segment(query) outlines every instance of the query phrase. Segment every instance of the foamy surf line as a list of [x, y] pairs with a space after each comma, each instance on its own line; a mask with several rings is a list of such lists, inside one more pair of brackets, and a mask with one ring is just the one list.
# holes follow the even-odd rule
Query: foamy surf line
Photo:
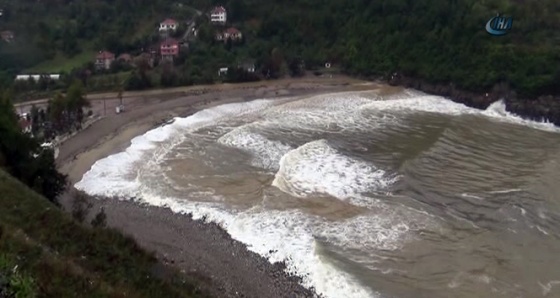
[[[311, 226], [312, 221], [299, 213], [283, 212], [272, 214], [268, 212], [257, 212], [235, 213], [221, 208], [217, 205], [190, 202], [159, 196], [148, 189], [138, 180], [139, 164], [150, 168], [150, 164], [156, 163], [176, 144], [180, 142], [182, 133], [200, 128], [228, 118], [250, 113], [255, 113], [273, 106], [272, 100], [261, 100], [247, 103], [230, 104], [204, 110], [186, 118], [177, 118], [172, 124], [152, 130], [143, 135], [133, 139], [130, 146], [123, 152], [112, 155], [96, 162], [75, 187], [89, 194], [108, 197], [133, 198], [156, 207], [167, 207], [176, 213], [187, 213], [192, 215], [194, 219], [204, 219], [218, 224], [236, 240], [246, 244], [248, 249], [264, 257], [272, 263], [280, 261], [285, 262], [288, 274], [294, 274], [302, 278], [302, 285], [308, 288], [314, 288], [316, 292], [327, 297], [377, 297], [375, 293], [359, 284], [352, 276], [339, 270], [316, 254], [316, 245]], [[336, 227], [325, 227], [325, 231], [337, 231]], [[381, 240], [375, 238], [376, 244]], [[372, 227], [379, 227], [373, 223]], [[331, 238], [337, 236], [329, 234]]]
[[[340, 271], [316, 254], [313, 225], [313, 219], [307, 218], [296, 212], [273, 212], [254, 209], [244, 213], [236, 213], [223, 209], [216, 205], [189, 202], [159, 196], [146, 189], [137, 178], [140, 164], [148, 171], [150, 163], [155, 163], [178, 143], [184, 133], [230, 118], [250, 113], [257, 113], [269, 110], [274, 104], [272, 100], [258, 100], [246, 103], [227, 104], [204, 110], [185, 118], [177, 118], [172, 124], [152, 130], [143, 135], [133, 139], [130, 146], [125, 151], [97, 161], [75, 187], [92, 195], [126, 198], [136, 197], [153, 206], [168, 207], [176, 213], [191, 213], [195, 219], [205, 218], [220, 225], [235, 239], [246, 244], [249, 250], [254, 251], [272, 262], [285, 261], [289, 272], [301, 276], [304, 286], [314, 288], [320, 294], [330, 297], [375, 297], [376, 293], [356, 282], [352, 276]], [[300, 163], [289, 163], [289, 157], [301, 155], [315, 162], [314, 154], [307, 157], [306, 151], [318, 151], [331, 158], [331, 167], [324, 170], [328, 175], [333, 171], [338, 172], [341, 156], [332, 151], [324, 142], [312, 142], [308, 145], [293, 149], [278, 145], [275, 151], [284, 152], [284, 167], [279, 175], [295, 170], [296, 180], [288, 180], [295, 177], [286, 177], [290, 191], [296, 193], [304, 193], [310, 182], [316, 189], [340, 197], [344, 197], [355, 193], [355, 189], [348, 189], [346, 185], [335, 186], [322, 184], [323, 180], [315, 178], [307, 179], [299, 169], [307, 170], [307, 166]], [[366, 104], [353, 107], [357, 110], [370, 109], [398, 111], [405, 110], [435, 112], [454, 115], [469, 114], [485, 114], [485, 111], [475, 110], [439, 97], [425, 96], [408, 92], [402, 98], [387, 100], [372, 100], [370, 104], [357, 98], [357, 102]], [[495, 105], [490, 111], [486, 111], [487, 116], [528, 124], [524, 121], [501, 111], [502, 105]], [[344, 160], [360, 172], [376, 173], [378, 177], [377, 183], [383, 181], [384, 173], [373, 168], [368, 168], [353, 160]], [[257, 143], [267, 144], [267, 140], [252, 135], [246, 142], [238, 142], [235, 137], [227, 142], [237, 147], [244, 147]], [[372, 239], [373, 247], [396, 241], [403, 235], [398, 232], [388, 231], [389, 238], [380, 241]], [[333, 239], [339, 231], [339, 227], [324, 227], [324, 231], [337, 231], [322, 236]], [[257, 151], [255, 154], [266, 154], [266, 159], [277, 160], [280, 155]], [[365, 224], [365, 231], [381, 229], [376, 223]], [[351, 239], [338, 239], [342, 243], [352, 243]], [[360, 177], [347, 176], [349, 183]], [[537, 122], [531, 122], [530, 125], [542, 125]], [[347, 231], [343, 231], [342, 235], [349, 235]], [[364, 226], [364, 222], [359, 222], [359, 226]]]
[[[297, 211], [267, 211], [263, 212], [257, 207], [244, 212], [236, 213], [221, 208], [214, 204], [188, 202], [168, 197], [163, 197], [150, 193], [147, 189], [142, 196], [144, 202], [153, 206], [170, 208], [174, 213], [189, 214], [196, 220], [202, 220], [219, 224], [233, 239], [246, 244], [248, 250], [256, 253], [265, 258], [271, 263], [282, 262], [286, 264], [286, 273], [301, 277], [302, 285], [308, 288], [313, 288], [319, 294], [329, 297], [354, 297], [359, 298], [378, 297], [378, 294], [362, 286], [350, 275], [337, 269], [316, 253], [316, 243], [312, 226], [317, 225], [318, 219], [308, 217]], [[324, 226], [324, 237], [333, 238], [339, 238], [338, 234], [344, 234], [345, 228], [355, 227], [357, 218], [339, 226], [329, 225]], [[372, 243], [389, 242], [392, 240], [385, 237], [381, 239], [375, 238]], [[362, 230], [362, 239], [371, 238], [370, 231]], [[373, 228], [380, 228], [381, 224], [374, 221], [366, 224]]]

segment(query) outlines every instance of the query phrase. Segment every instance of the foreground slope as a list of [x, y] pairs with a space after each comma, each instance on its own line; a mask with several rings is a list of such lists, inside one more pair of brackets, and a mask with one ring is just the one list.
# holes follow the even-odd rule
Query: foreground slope
[[[49, 202], [0, 169], [0, 294], [7, 288], [18, 292], [27, 298], [29, 294], [42, 297], [203, 297], [192, 283], [186, 282], [170, 269], [158, 264], [153, 256], [141, 250], [135, 242], [110, 229], [89, 228], [81, 225]], [[12, 283], [1, 282], [11, 275]]]

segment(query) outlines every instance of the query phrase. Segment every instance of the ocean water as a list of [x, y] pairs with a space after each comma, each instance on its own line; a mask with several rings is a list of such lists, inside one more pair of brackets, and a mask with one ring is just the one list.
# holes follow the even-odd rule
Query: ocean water
[[284, 261], [289, 272], [301, 276], [303, 284], [328, 297], [560, 297], [560, 187], [557, 182], [560, 175], [560, 130], [551, 124], [528, 121], [506, 112], [503, 102], [496, 102], [484, 111], [411, 90], [381, 96], [376, 90], [328, 94], [295, 98], [267, 99], [224, 105], [204, 110], [133, 139], [130, 148], [98, 161], [75, 187], [91, 194], [132, 198], [218, 223], [235, 239], [247, 244], [248, 248], [273, 262]]

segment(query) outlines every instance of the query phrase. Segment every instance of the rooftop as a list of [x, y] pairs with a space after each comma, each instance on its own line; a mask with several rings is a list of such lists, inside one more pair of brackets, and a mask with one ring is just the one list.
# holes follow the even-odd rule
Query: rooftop
[[213, 8], [211, 12], [212, 14], [225, 13], [226, 11], [226, 9], [222, 6], [218, 6], [214, 8]]
[[176, 20], [169, 18], [167, 19], [165, 19], [162, 23], [162, 24], [169, 25], [177, 24], [178, 22]]
[[229, 34], [237, 34], [242, 33], [239, 30], [233, 27], [231, 27], [225, 30], [225, 32]]
[[96, 58], [99, 59], [114, 59], [116, 55], [108, 51], [101, 51], [97, 54]]

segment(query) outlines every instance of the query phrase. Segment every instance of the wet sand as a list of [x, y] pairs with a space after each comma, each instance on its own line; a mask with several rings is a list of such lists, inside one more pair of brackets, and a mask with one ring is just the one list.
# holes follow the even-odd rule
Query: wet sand
[[[314, 297], [313, 291], [303, 288], [298, 282], [298, 278], [285, 273], [283, 264], [272, 264], [258, 255], [247, 250], [243, 244], [234, 240], [217, 225], [192, 220], [189, 215], [176, 214], [167, 209], [141, 205], [130, 201], [122, 201], [115, 198], [99, 198], [93, 201], [92, 215], [103, 206], [107, 216], [107, 224], [136, 239], [142, 247], [155, 253], [162, 262], [175, 266], [188, 276], [198, 281], [202, 289], [217, 297]], [[334, 77], [267, 82], [232, 85], [217, 85], [200, 88], [192, 87], [176, 93], [162, 92], [134, 93], [125, 97], [127, 112], [117, 115], [114, 108], [118, 103], [117, 98], [105, 99], [106, 116], [62, 144], [57, 161], [62, 172], [68, 174], [71, 184], [77, 183], [96, 161], [127, 148], [131, 139], [146, 132], [166, 119], [176, 116], [184, 117], [211, 106], [232, 102], [248, 101], [254, 99], [344, 91], [377, 89], [379, 85], [345, 77]], [[68, 192], [59, 200], [65, 209], [71, 209], [71, 197]], [[93, 113], [100, 113], [100, 99], [94, 100]]]

